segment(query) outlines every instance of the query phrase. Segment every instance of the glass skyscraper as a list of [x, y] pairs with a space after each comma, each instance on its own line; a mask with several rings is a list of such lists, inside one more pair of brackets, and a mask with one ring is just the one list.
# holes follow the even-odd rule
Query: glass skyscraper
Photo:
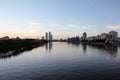
[[47, 42], [48, 41], [52, 41], [53, 37], [53, 36], [50, 31], [48, 35], [47, 31], [45, 34]]
[[47, 32], [45, 33], [46, 39], [47, 41], [48, 39], [48, 33]]

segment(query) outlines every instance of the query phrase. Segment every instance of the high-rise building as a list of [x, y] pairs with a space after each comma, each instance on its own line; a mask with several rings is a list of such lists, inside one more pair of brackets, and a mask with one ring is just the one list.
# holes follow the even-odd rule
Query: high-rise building
[[114, 31], [110, 31], [109, 34], [110, 36], [111, 34], [111, 40], [116, 41], [118, 38], [118, 32]]
[[47, 41], [48, 39], [48, 33], [46, 31], [45, 35]]
[[53, 35], [52, 36], [51, 32], [49, 32], [49, 41], [52, 41]]
[[83, 38], [82, 36], [83, 40], [86, 40], [87, 36], [87, 33], [85, 31], [83, 34]]

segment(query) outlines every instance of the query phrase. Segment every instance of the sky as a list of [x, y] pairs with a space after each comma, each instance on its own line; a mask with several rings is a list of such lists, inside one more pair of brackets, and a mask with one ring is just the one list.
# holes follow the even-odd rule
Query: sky
[[107, 33], [112, 30], [114, 30], [118, 32], [120, 36], [120, 4], [119, 6], [120, 0], [0, 0], [0, 37], [7, 36], [14, 37], [18, 36], [22, 38], [40, 38], [45, 35], [45, 32], [52, 32], [54, 39], [66, 38], [69, 37], [78, 36], [82, 36], [83, 32], [87, 32], [88, 36], [95, 36], [102, 33]]

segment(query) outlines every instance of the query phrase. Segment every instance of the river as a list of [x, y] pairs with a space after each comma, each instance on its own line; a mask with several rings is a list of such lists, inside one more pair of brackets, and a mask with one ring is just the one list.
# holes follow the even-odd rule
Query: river
[[49, 43], [44, 45], [37, 48], [31, 49], [33, 50], [26, 51], [19, 53], [16, 55], [8, 54], [10, 55], [2, 56], [5, 54], [0, 54], [0, 80], [120, 80], [120, 47], [116, 46], [99, 46], [84, 44], [80, 44], [61, 42], [52, 42], [54, 43]]

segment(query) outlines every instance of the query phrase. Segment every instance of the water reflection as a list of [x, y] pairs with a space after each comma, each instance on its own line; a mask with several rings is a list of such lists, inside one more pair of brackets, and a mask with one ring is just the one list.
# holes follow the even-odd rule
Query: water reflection
[[[112, 46], [98, 45], [91, 45], [84, 43], [85, 44], [77, 43], [72, 43], [68, 42], [68, 44], [67, 42], [68, 46], [72, 46], [73, 47], [74, 46], [78, 48], [76, 49], [82, 49], [83, 50], [83, 54], [86, 55], [87, 55], [88, 52], [91, 47], [93, 51], [95, 49], [99, 50], [99, 52], [103, 52], [101, 53], [106, 54], [110, 57], [113, 58], [117, 57], [118, 53], [118, 46]], [[15, 50], [6, 52], [6, 53], [1, 51], [0, 55], [0, 59], [11, 58], [13, 56], [17, 56], [21, 54], [26, 51], [30, 51], [35, 48], [40, 47], [38, 46], [34, 46], [32, 47], [22, 48]], [[46, 42], [45, 47], [46, 51], [49, 51], [50, 54], [53, 46], [53, 43], [51, 42], [47, 43]], [[44, 46], [43, 44], [42, 46]]]
[[[108, 45], [92, 45], [85, 43], [76, 43], [68, 42], [69, 47], [70, 46], [82, 47], [83, 53], [85, 56], [87, 52], [87, 48], [90, 48], [97, 49], [101, 52], [106, 53], [104, 54], [108, 54], [109, 57], [113, 58], [117, 57], [118, 53], [118, 46], [116, 45], [106, 46]], [[82, 46], [80, 46], [80, 45], [81, 45]]]
[[[22, 49], [22, 48], [18, 50], [13, 51], [9, 51], [6, 55], [4, 54], [0, 54], [1, 58], [5, 58], [5, 56], [7, 56], [6, 58], [14, 56], [19, 56], [17, 55], [23, 54], [19, 57], [4, 60], [0, 60], [0, 80], [29, 80], [27, 79], [34, 80], [120, 80], [120, 76], [119, 78], [120, 72], [120, 64], [119, 51], [120, 51], [118, 46], [111, 46], [97, 45], [93, 45], [76, 43], [54, 42], [56, 43], [51, 43], [45, 44], [43, 48], [38, 48], [32, 51], [31, 50], [34, 48]], [[52, 54], [47, 54], [50, 50]], [[107, 58], [112, 56], [114, 58], [110, 59], [112, 58]], [[31, 52], [26, 53], [25, 51], [29, 51]], [[119, 56], [116, 58], [114, 57]]]
[[110, 57], [115, 58], [113, 57], [117, 57], [118, 53], [118, 46], [114, 45], [109, 46], [103, 45], [88, 45], [89, 47], [97, 49], [100, 51], [107, 53]]
[[84, 55], [86, 55], [87, 47], [87, 45], [88, 44], [84, 43], [80, 45], [82, 45], [83, 52], [84, 50]]
[[78, 43], [74, 42], [68, 42], [67, 41], [68, 45], [79, 47], [80, 43], [76, 42]]
[[[6, 52], [2, 51], [4, 52], [1, 51], [0, 55], [0, 59], [4, 59], [14, 57], [19, 55], [23, 53], [23, 52], [30, 51], [35, 48], [39, 47], [41, 46], [35, 45], [33, 46], [27, 47], [14, 50]], [[40, 45], [43, 46], [45, 45]]]
[[46, 43], [45, 46], [46, 51], [48, 51], [48, 43]]
[[48, 51], [51, 52], [53, 45], [53, 43], [51, 42], [47, 43], [46, 43], [45, 47], [46, 51], [50, 50]]

